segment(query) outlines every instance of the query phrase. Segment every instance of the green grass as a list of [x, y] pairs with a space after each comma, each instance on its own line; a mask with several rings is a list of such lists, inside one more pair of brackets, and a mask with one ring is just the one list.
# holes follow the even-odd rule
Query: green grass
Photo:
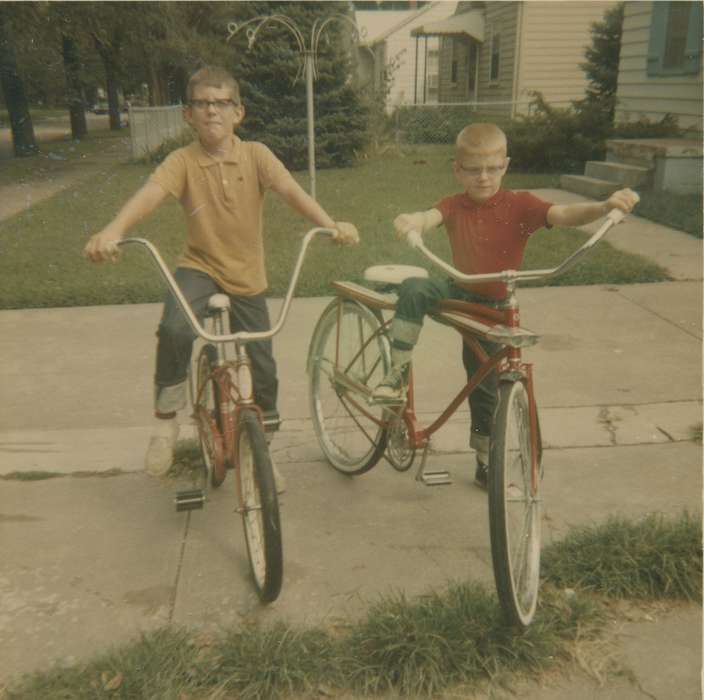
[[298, 629], [280, 622], [266, 627], [247, 624], [215, 636], [177, 628], [160, 629], [81, 664], [27, 675], [5, 691], [4, 700], [82, 700], [108, 698], [164, 700], [251, 699], [334, 696], [339, 693], [354, 693], [355, 697], [388, 693], [409, 697], [437, 697], [439, 693], [460, 689], [467, 694], [486, 689], [487, 684], [509, 688], [516, 677], [540, 679], [543, 673], [582, 658], [583, 649], [608, 637], [607, 622], [615, 614], [607, 596], [701, 600], [701, 535], [697, 519], [685, 513], [672, 520], [654, 515], [635, 521], [613, 519], [602, 525], [579, 529], [544, 550], [545, 574], [538, 611], [532, 625], [521, 635], [505, 625], [493, 591], [473, 582], [453, 582], [445, 589], [410, 599], [400, 592], [387, 595], [373, 603], [361, 620], [326, 628]]
[[641, 198], [636, 211], [637, 215], [653, 221], [688, 233], [698, 238], [702, 238], [703, 234], [702, 205], [702, 194], [679, 194], [647, 191], [639, 192]]
[[[163, 298], [163, 284], [143, 251], [127, 250], [120, 265], [91, 265], [79, 255], [88, 237], [108, 223], [122, 204], [150, 176], [151, 166], [124, 163], [109, 166], [88, 181], [39, 204], [0, 224], [0, 309], [154, 302]], [[331, 293], [330, 282], [336, 279], [360, 280], [365, 267], [381, 263], [423, 264], [418, 255], [393, 239], [391, 223], [399, 212], [428, 207], [448, 193], [457, 191], [450, 168], [451, 149], [444, 147], [419, 147], [363, 160], [357, 167], [318, 172], [318, 199], [336, 219], [354, 221], [362, 234], [360, 247], [331, 250], [329, 241], [313, 245], [305, 264], [297, 294], [301, 296], [327, 295]], [[284, 294], [302, 235], [310, 226], [274, 196], [267, 197], [265, 242], [271, 294], [277, 297]], [[614, 250], [603, 243], [584, 263], [564, 277], [552, 280], [550, 284], [587, 284], [645, 282], [659, 281], [668, 278], [661, 268], [641, 258]], [[174, 265], [183, 244], [184, 224], [179, 205], [172, 200], [130, 233], [154, 241], [170, 265]], [[557, 229], [537, 234], [528, 246], [526, 266], [544, 267], [552, 264], [579, 245], [586, 235], [574, 229]], [[515, 189], [554, 187], [558, 183], [555, 175], [511, 174], [506, 177], [505, 186]], [[427, 236], [431, 246], [444, 256], [450, 255], [445, 235], [441, 231]], [[301, 172], [297, 176], [305, 187], [308, 177]]]
[[673, 598], [700, 601], [702, 597], [702, 542], [701, 519], [684, 512], [677, 520], [667, 520], [659, 515], [651, 515], [635, 522], [613, 516], [605, 524], [575, 530], [561, 542], [549, 548], [543, 558], [543, 572], [546, 579], [558, 586], [580, 588], [619, 598]]
[[79, 173], [88, 166], [108, 160], [113, 161], [116, 157], [109, 154], [117, 154], [123, 161], [129, 156], [129, 131], [112, 132], [105, 128], [92, 130], [83, 140], [75, 141], [69, 138], [53, 139], [39, 142], [37, 154], [28, 157], [4, 159], [0, 160], [0, 186], [21, 184], [31, 182], [42, 183], [67, 174]]

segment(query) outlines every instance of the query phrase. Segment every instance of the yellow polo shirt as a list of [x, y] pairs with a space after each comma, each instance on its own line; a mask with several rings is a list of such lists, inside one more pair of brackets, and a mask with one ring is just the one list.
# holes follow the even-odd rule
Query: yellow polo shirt
[[266, 189], [280, 190], [292, 177], [280, 160], [263, 143], [242, 141], [234, 135], [232, 147], [224, 159], [219, 161], [210, 155], [198, 141], [172, 152], [155, 171], [149, 179], [161, 186], [181, 203], [187, 220], [188, 232], [184, 250], [178, 265], [203, 271], [228, 293], [249, 296], [263, 292], [267, 287], [262, 234], [263, 203]]

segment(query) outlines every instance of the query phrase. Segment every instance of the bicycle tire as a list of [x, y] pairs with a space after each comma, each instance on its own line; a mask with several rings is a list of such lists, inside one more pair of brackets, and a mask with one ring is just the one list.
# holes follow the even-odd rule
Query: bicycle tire
[[[388, 441], [388, 430], [380, 424], [384, 411], [382, 407], [368, 405], [365, 392], [374, 388], [388, 371], [390, 364], [390, 352], [387, 338], [382, 332], [377, 334], [382, 324], [379, 314], [353, 300], [335, 299], [323, 312], [316, 325], [310, 343], [308, 359], [310, 409], [315, 432], [323, 453], [333, 468], [346, 475], [359, 475], [370, 470], [383, 456]], [[364, 352], [359, 350], [372, 337]], [[363, 389], [356, 392], [352, 384]], [[351, 384], [342, 383], [349, 378]]]
[[263, 428], [255, 412], [251, 410], [241, 410], [237, 434], [238, 479], [240, 506], [251, 572], [260, 600], [265, 603], [274, 601], [280, 593], [283, 575], [282, 537], [278, 501], [271, 460]]
[[500, 383], [490, 446], [488, 487], [491, 548], [495, 583], [500, 604], [508, 623], [521, 628], [527, 627], [533, 619], [537, 605], [540, 573], [540, 477], [537, 481], [536, 492], [531, 495], [531, 452], [529, 406], [529, 396], [523, 381]]
[[212, 486], [217, 487], [223, 483], [226, 475], [226, 466], [225, 451], [222, 427], [219, 414], [219, 386], [212, 376], [212, 372], [217, 363], [217, 351], [214, 345], [206, 344], [200, 350], [196, 364], [196, 396], [194, 400], [194, 413], [197, 423], [201, 455]]

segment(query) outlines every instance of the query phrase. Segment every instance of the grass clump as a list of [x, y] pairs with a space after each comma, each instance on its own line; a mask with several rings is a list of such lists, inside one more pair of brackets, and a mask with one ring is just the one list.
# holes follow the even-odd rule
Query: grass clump
[[219, 659], [214, 674], [224, 691], [242, 700], [278, 697], [293, 693], [307, 692], [323, 683], [340, 682], [336, 643], [324, 629], [295, 630], [281, 622], [269, 628], [249, 627], [239, 631], [232, 631], [223, 639], [218, 651]]
[[596, 607], [580, 595], [568, 597], [553, 590], [544, 591], [537, 616], [529, 629], [520, 634], [506, 624], [494, 595], [476, 583], [455, 583], [446, 592], [429, 594], [410, 601], [402, 594], [383, 599], [371, 608], [365, 620], [355, 627], [343, 646], [345, 678], [353, 689], [366, 695], [394, 691], [401, 695], [431, 697], [444, 689], [462, 684], [476, 686], [487, 681], [502, 682], [511, 672], [535, 675], [570, 655], [568, 642], [588, 628], [595, 629], [603, 618]]
[[614, 618], [607, 597], [701, 599], [701, 532], [698, 520], [685, 512], [675, 520], [652, 514], [638, 521], [613, 518], [602, 525], [579, 529], [544, 550], [544, 578], [537, 615], [529, 628], [521, 633], [505, 624], [495, 593], [474, 582], [454, 582], [445, 589], [410, 599], [401, 592], [377, 600], [362, 619], [334, 629], [318, 628], [296, 629], [280, 622], [268, 627], [247, 625], [218, 636], [170, 628], [143, 635], [138, 641], [113, 650], [84, 664], [27, 675], [6, 690], [2, 700], [81, 700], [107, 698], [165, 700], [194, 700], [217, 699], [265, 700], [290, 697], [313, 697], [351, 693], [354, 697], [390, 693], [400, 696], [429, 698], [460, 689], [468, 694], [491, 687], [508, 687], [519, 678], [538, 679], [545, 671], [568, 664], [585, 665], [584, 652], [594, 650], [596, 664], [608, 656], [607, 622]]
[[657, 514], [651, 514], [638, 521], [630, 521], [624, 518], [611, 517], [604, 524], [576, 529], [563, 540], [550, 546], [544, 551], [542, 568], [545, 579], [560, 587], [580, 588], [613, 597], [645, 599], [664, 598], [700, 601], [702, 596], [702, 540], [701, 521], [686, 512], [676, 519], [668, 520]]

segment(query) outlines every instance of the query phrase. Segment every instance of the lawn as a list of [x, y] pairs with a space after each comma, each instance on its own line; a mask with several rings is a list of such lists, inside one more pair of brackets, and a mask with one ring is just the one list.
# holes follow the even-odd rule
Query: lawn
[[[106, 164], [102, 173], [0, 224], [0, 309], [152, 302], [162, 299], [163, 284], [142, 251], [128, 250], [119, 265], [94, 266], [85, 261], [80, 254], [87, 237], [105, 225], [129, 196], [145, 181], [153, 167], [145, 164]], [[440, 197], [458, 190], [451, 171], [452, 148], [419, 146], [364, 159], [356, 167], [321, 171], [317, 177], [318, 198], [333, 217], [354, 222], [361, 232], [362, 244], [355, 248], [334, 249], [324, 240], [313, 246], [306, 262], [297, 294], [303, 296], [330, 295], [330, 281], [340, 279], [360, 280], [366, 266], [381, 263], [422, 264], [417, 254], [393, 239], [391, 222], [398, 213], [431, 207]], [[604, 242], [576, 269], [549, 284], [620, 284], [666, 280], [664, 270], [642, 258], [619, 252]], [[266, 197], [266, 245], [271, 295], [284, 294], [302, 233], [310, 226], [273, 196]], [[169, 202], [130, 233], [153, 240], [171, 266], [176, 260], [183, 241], [184, 223], [178, 204]], [[548, 267], [558, 262], [586, 238], [576, 229], [555, 229], [535, 234], [526, 253], [525, 267]], [[508, 173], [504, 186], [515, 189], [558, 187], [558, 175]], [[445, 237], [441, 231], [427, 236], [436, 252], [449, 255]], [[307, 173], [297, 173], [300, 182], [307, 188]], [[79, 147], [95, 150], [95, 143]]]

